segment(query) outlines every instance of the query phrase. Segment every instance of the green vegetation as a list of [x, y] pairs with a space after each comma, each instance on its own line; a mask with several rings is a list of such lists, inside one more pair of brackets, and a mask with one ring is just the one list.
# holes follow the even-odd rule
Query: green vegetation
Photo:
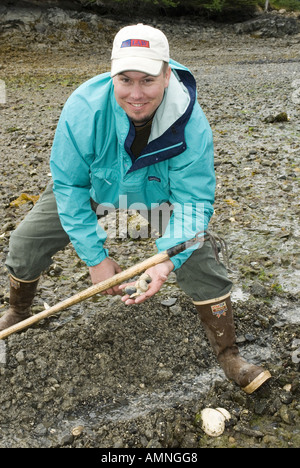
[[298, 0], [273, 0], [271, 1], [271, 5], [273, 8], [280, 9], [285, 9], [288, 11], [300, 11], [300, 1]]
[[[242, 13], [254, 11], [259, 7], [263, 10], [266, 4], [266, 0], [101, 0], [101, 5], [111, 10], [117, 9], [118, 11], [123, 10], [128, 12], [157, 11], [171, 11], [174, 13], [204, 13], [209, 15], [237, 13], [240, 12]], [[269, 9], [285, 9], [289, 11], [293, 10], [300, 11], [300, 0], [269, 0]], [[96, 0], [90, 0], [90, 5], [99, 3]]]

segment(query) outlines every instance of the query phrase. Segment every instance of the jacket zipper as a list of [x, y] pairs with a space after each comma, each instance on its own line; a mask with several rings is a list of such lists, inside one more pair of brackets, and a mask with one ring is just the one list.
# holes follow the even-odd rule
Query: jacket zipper
[[185, 142], [181, 142], [177, 144], [166, 148], [164, 148], [154, 152], [145, 154], [145, 155], [140, 156], [140, 158], [142, 158], [154, 155], [155, 154], [156, 154], [173, 149], [174, 148], [180, 147]]

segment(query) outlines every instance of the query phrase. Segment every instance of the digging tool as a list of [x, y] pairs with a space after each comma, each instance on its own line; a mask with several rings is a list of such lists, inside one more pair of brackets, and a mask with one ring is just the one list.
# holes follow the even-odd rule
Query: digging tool
[[202, 245], [202, 242], [211, 236], [206, 232], [198, 232], [194, 238], [190, 240], [177, 245], [163, 252], [157, 254], [144, 261], [139, 263], [108, 279], [90, 287], [83, 291], [51, 307], [0, 332], [0, 339], [4, 339], [10, 335], [20, 331], [48, 317], [64, 310], [75, 304], [76, 304], [107, 290], [124, 282], [143, 272], [149, 268], [166, 261], [187, 249], [199, 243]]

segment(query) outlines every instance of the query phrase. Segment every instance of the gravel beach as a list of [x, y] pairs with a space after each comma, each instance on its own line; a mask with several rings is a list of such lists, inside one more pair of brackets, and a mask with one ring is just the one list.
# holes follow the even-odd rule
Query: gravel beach
[[[267, 22], [224, 25], [201, 21], [194, 18], [156, 19], [150, 23], [161, 28], [169, 38], [172, 58], [183, 63], [193, 71], [198, 83], [198, 98], [214, 132], [217, 185], [215, 209], [210, 228], [228, 241], [230, 256], [230, 275], [234, 282], [233, 296], [238, 341], [242, 355], [257, 364], [261, 363], [271, 371], [273, 379], [256, 394], [248, 396], [226, 379], [209, 346], [191, 300], [178, 288], [173, 273], [158, 295], [141, 306], [126, 307], [118, 297], [98, 297], [86, 301], [0, 342], [0, 448], [194, 448], [229, 447], [295, 448], [300, 446], [299, 364], [300, 360], [300, 229], [299, 225], [300, 161], [300, 98], [299, 19], [294, 15], [271, 13]], [[107, 16], [58, 9], [8, 8], [0, 6], [0, 169], [1, 173], [0, 228], [0, 314], [7, 308], [9, 296], [7, 273], [4, 265], [10, 235], [44, 190], [50, 178], [49, 157], [57, 122], [66, 99], [85, 80], [110, 69], [110, 52], [113, 36], [125, 23]], [[52, 266], [42, 277], [33, 309], [36, 313], [90, 286], [88, 270], [71, 245], [54, 257]], [[109, 237], [107, 243], [110, 253], [124, 269], [156, 253], [154, 240]], [[213, 439], [202, 432], [199, 415], [204, 407], [228, 409], [232, 417], [222, 436]]]

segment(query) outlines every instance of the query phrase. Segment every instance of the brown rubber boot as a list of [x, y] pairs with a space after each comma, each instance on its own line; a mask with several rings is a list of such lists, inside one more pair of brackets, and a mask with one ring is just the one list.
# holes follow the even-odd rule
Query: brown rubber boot
[[0, 318], [0, 332], [26, 319], [31, 316], [30, 309], [31, 305], [35, 296], [37, 286], [39, 279], [29, 282], [24, 282], [15, 278], [10, 275], [10, 307], [6, 313]]
[[236, 382], [246, 393], [251, 394], [267, 381], [271, 376], [270, 372], [262, 368], [249, 363], [240, 356], [238, 348], [236, 344], [236, 339], [230, 295], [221, 298], [194, 304], [196, 307], [210, 343], [227, 378]]

